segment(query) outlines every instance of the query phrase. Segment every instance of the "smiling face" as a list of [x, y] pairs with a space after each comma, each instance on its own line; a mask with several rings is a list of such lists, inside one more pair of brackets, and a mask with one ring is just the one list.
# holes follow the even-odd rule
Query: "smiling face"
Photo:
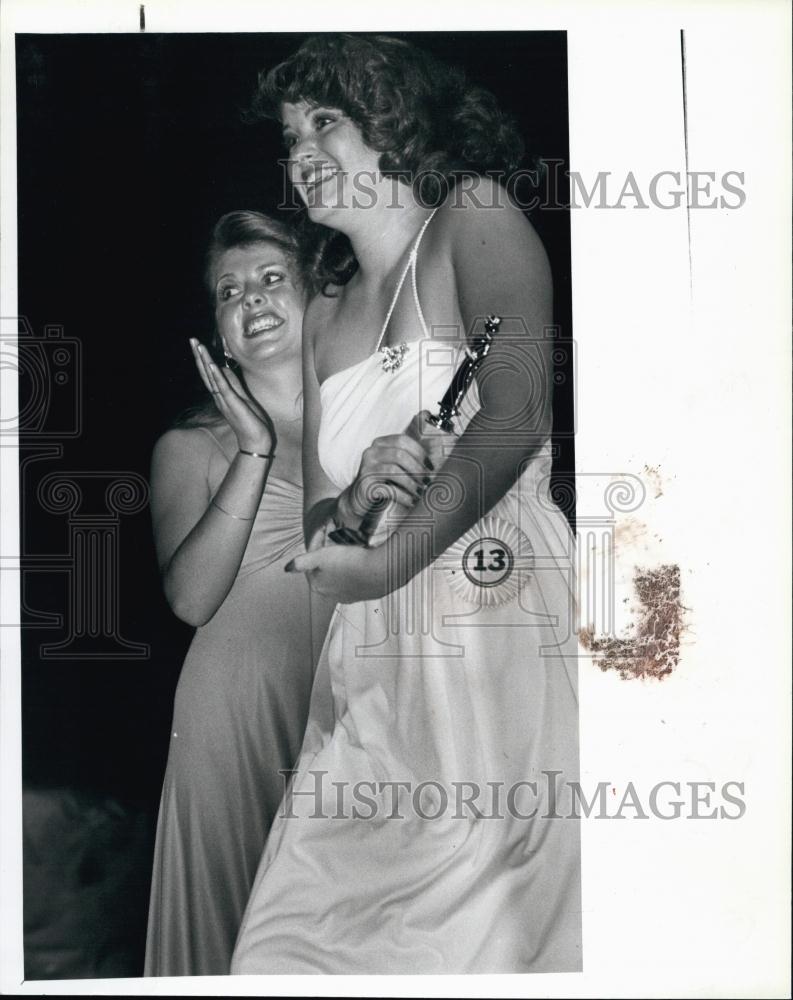
[[250, 245], [231, 248], [219, 256], [213, 269], [213, 282], [217, 328], [225, 350], [245, 369], [253, 371], [273, 359], [300, 358], [302, 323], [305, 304], [303, 291], [296, 279], [294, 266], [283, 249], [273, 242], [261, 242]]
[[307, 207], [309, 216], [314, 221], [330, 226], [338, 225], [342, 213], [352, 208], [372, 206], [380, 194], [391, 190], [379, 171], [379, 153], [365, 144], [358, 126], [340, 110], [301, 102], [296, 104], [286, 103], [282, 106], [282, 120], [284, 139], [289, 155], [289, 176]]

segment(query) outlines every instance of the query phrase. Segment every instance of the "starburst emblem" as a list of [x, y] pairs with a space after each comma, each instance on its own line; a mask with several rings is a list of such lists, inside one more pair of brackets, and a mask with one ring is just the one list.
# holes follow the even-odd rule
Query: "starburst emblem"
[[465, 601], [481, 607], [502, 605], [511, 602], [534, 575], [535, 565], [534, 550], [528, 537], [515, 525], [504, 519], [488, 515], [483, 518], [450, 547], [441, 559], [449, 587]]
[[380, 351], [384, 356], [382, 363], [382, 370], [385, 372], [396, 372], [402, 365], [404, 356], [408, 349], [407, 343], [402, 343], [393, 347], [387, 346], [380, 347]]

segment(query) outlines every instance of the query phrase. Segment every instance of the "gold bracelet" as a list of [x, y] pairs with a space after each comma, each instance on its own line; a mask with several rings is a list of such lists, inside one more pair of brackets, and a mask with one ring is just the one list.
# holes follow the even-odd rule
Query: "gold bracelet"
[[226, 510], [212, 498], [210, 503], [218, 510], [231, 518], [242, 521], [251, 521], [255, 519], [255, 515], [251, 517], [243, 517], [232, 513]]
[[239, 449], [240, 454], [246, 455], [263, 459], [267, 459], [271, 460], [275, 458], [275, 452], [268, 454], [256, 453], [256, 452], [243, 449]]

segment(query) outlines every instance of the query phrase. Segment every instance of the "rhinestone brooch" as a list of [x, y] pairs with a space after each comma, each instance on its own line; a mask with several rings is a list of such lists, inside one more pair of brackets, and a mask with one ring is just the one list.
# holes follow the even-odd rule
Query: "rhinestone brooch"
[[382, 363], [382, 371], [394, 373], [402, 366], [404, 356], [408, 349], [406, 342], [393, 347], [387, 346], [380, 347], [380, 351], [384, 356]]

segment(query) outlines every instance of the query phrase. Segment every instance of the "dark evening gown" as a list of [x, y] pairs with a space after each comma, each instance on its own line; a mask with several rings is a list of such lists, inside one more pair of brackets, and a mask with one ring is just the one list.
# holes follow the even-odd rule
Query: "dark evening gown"
[[[313, 671], [309, 593], [305, 578], [283, 572], [284, 563], [304, 550], [302, 531], [302, 487], [278, 478], [276, 465], [270, 474], [238, 576], [226, 599], [209, 623], [197, 630], [184, 663], [176, 693], [169, 754], [158, 821], [144, 974], [163, 976], [227, 974], [237, 932], [269, 830], [283, 794], [284, 780], [278, 770], [291, 768], [297, 757], [305, 728]], [[216, 492], [236, 451], [205, 427], [193, 432], [211, 434], [215, 445], [207, 474], [211, 493]]]

